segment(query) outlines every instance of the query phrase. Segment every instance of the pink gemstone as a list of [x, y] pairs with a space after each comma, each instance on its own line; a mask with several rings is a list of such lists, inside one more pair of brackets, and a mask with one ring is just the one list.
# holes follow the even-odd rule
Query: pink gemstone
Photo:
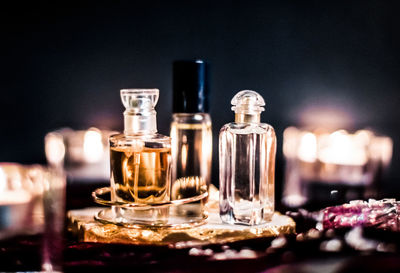
[[368, 201], [357, 200], [338, 206], [328, 207], [323, 210], [323, 226], [325, 229], [346, 227], [363, 226], [374, 226], [383, 229], [388, 229], [394, 231], [400, 231], [400, 202], [398, 202], [394, 199], [389, 199], [375, 200], [371, 199]]

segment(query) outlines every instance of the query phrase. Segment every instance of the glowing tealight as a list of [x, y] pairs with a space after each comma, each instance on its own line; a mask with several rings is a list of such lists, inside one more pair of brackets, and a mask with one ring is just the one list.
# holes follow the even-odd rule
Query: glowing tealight
[[50, 133], [46, 135], [45, 140], [45, 151], [46, 157], [50, 165], [57, 166], [62, 165], [64, 160], [65, 154], [65, 147], [64, 143], [63, 138], [60, 134], [54, 133]]
[[96, 129], [91, 129], [86, 132], [85, 133], [84, 138], [83, 149], [83, 153], [85, 160], [89, 163], [93, 163], [98, 162], [103, 158], [104, 150], [101, 132], [100, 132]]
[[321, 162], [333, 164], [344, 165], [350, 165], [361, 166], [367, 163], [368, 159], [367, 152], [364, 145], [358, 141], [356, 136], [347, 133], [347, 132], [343, 130], [339, 130], [329, 135], [328, 141], [325, 147], [321, 148], [318, 156]]
[[298, 158], [306, 162], [315, 162], [315, 161], [317, 157], [317, 141], [316, 137], [313, 133], [307, 132], [302, 135], [299, 148], [298, 151]]
[[[345, 130], [337, 130], [333, 132], [326, 127], [311, 131], [299, 129], [295, 127], [289, 127], [284, 131], [283, 152], [286, 159], [285, 184], [282, 200], [289, 207], [299, 207], [308, 202], [324, 202], [321, 200], [338, 200], [342, 198], [351, 199], [372, 197], [377, 193], [373, 183], [379, 180], [381, 175], [387, 170], [392, 158], [393, 142], [390, 137], [376, 136], [372, 130], [359, 130], [354, 133], [350, 133]], [[358, 186], [357, 191], [348, 187]], [[326, 197], [321, 197], [322, 193]]]

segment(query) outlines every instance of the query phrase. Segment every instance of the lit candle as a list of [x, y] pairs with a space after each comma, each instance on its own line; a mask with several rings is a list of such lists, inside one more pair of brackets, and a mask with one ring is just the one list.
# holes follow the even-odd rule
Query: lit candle
[[[339, 130], [329, 133], [324, 130], [309, 131], [305, 130], [301, 130], [294, 127], [288, 127], [284, 133], [284, 141], [283, 150], [286, 160], [286, 165], [284, 198], [284, 202], [292, 206], [298, 206], [304, 203], [308, 199], [317, 197], [315, 196], [307, 196], [311, 187], [317, 188], [319, 191], [312, 193], [318, 195], [322, 190], [324, 186], [327, 189], [332, 186], [332, 189], [336, 186], [342, 188], [343, 186], [354, 187], [368, 187], [372, 185], [377, 174], [377, 170], [387, 168], [391, 161], [393, 145], [392, 140], [388, 137], [378, 137], [372, 131], [366, 130], [360, 130], [352, 134], [344, 130]], [[335, 189], [332, 193], [338, 193]], [[352, 193], [348, 195], [352, 198]]]
[[84, 136], [83, 147], [83, 156], [86, 162], [91, 163], [95, 163], [101, 161], [104, 155], [105, 151], [103, 143], [101, 131], [92, 128], [85, 132]]
[[100, 130], [96, 128], [91, 128], [87, 130], [81, 130], [75, 131], [71, 129], [63, 129], [48, 133], [45, 138], [45, 152], [48, 163], [53, 167], [62, 168], [66, 170], [68, 177], [72, 180], [85, 181], [90, 180], [103, 181], [109, 179], [109, 161], [108, 136], [114, 132]]
[[7, 235], [7, 233], [14, 232], [20, 229], [29, 228], [28, 225], [32, 223], [32, 218], [30, 206], [34, 205], [31, 202], [33, 198], [33, 194], [27, 190], [26, 186], [30, 186], [29, 183], [25, 183], [20, 168], [15, 164], [2, 163], [4, 164], [0, 164], [0, 238]]

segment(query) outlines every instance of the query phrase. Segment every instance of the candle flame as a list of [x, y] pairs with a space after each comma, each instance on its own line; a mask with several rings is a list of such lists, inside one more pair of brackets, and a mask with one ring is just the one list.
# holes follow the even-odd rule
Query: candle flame
[[393, 148], [393, 142], [391, 138], [387, 137], [377, 137], [372, 141], [371, 150], [371, 155], [373, 159], [381, 162], [383, 167], [386, 168], [389, 166], [392, 158]]
[[315, 162], [317, 158], [317, 139], [316, 137], [313, 133], [307, 132], [302, 135], [300, 142], [300, 145], [298, 151], [298, 158], [306, 162]]
[[64, 159], [66, 150], [65, 147], [64, 141], [62, 135], [61, 135], [57, 133], [48, 133], [45, 138], [45, 152], [47, 160], [49, 164], [55, 166], [59, 166], [63, 164]]
[[283, 137], [283, 152], [286, 158], [296, 158], [297, 154], [297, 147], [298, 143], [297, 140], [299, 132], [299, 130], [295, 127], [289, 127], [284, 130]]
[[[0, 206], [2, 205], [21, 204], [29, 202], [32, 198], [30, 193], [26, 190], [22, 188], [21, 180], [24, 179], [19, 172], [19, 171], [15, 165], [10, 165], [8, 166], [0, 166]], [[8, 183], [10, 180], [11, 184]], [[11, 177], [10, 179], [9, 174]]]
[[94, 128], [92, 128], [85, 132], [84, 139], [83, 148], [84, 158], [87, 162], [91, 163], [95, 163], [101, 161], [102, 158], [104, 153], [104, 148], [102, 140], [102, 136], [100, 131]]
[[320, 150], [318, 156], [321, 162], [342, 165], [348, 165], [361, 166], [366, 164], [368, 160], [367, 150], [364, 143], [355, 135], [348, 134], [345, 130], [338, 130], [327, 136], [323, 142]]
[[[375, 145], [379, 151], [376, 155], [382, 158], [386, 158], [386, 162], [390, 161], [392, 148], [390, 144], [391, 139], [388, 138], [389, 141], [376, 142], [375, 139], [372, 132], [367, 130], [359, 130], [354, 134], [350, 134], [344, 130], [338, 130], [330, 134], [318, 132], [314, 133], [306, 131], [301, 131], [293, 127], [288, 127], [284, 133], [284, 156], [291, 157], [295, 156], [304, 162], [314, 163], [318, 160], [324, 163], [343, 165], [348, 165], [361, 166], [367, 164], [369, 153], [369, 144], [377, 142]], [[387, 144], [382, 144], [384, 142]]]

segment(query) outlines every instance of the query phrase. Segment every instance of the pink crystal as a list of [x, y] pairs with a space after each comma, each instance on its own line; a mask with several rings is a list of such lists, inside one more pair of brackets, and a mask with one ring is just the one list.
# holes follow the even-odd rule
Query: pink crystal
[[323, 225], [324, 229], [345, 227], [364, 226], [373, 226], [382, 229], [386, 229], [394, 231], [400, 231], [400, 203], [394, 199], [387, 199], [377, 200], [371, 199], [367, 201], [357, 200], [338, 206], [328, 207], [323, 210]]

